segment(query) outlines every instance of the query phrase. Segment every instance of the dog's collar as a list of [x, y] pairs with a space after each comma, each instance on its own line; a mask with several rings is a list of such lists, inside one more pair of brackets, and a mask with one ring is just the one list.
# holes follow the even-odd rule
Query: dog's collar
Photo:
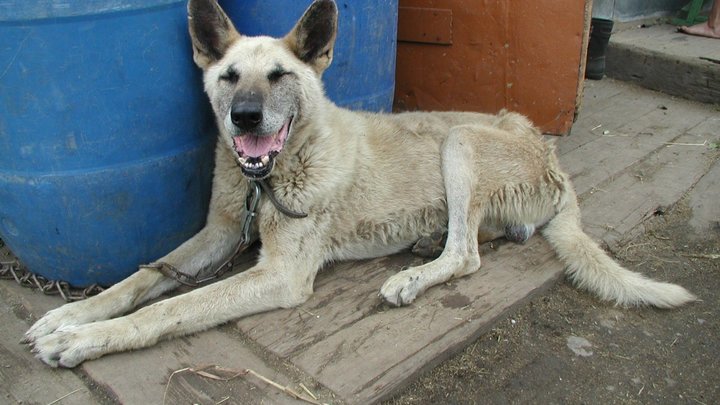
[[[248, 200], [252, 197], [259, 199], [260, 197], [260, 189], [266, 193], [267, 193], [268, 197], [277, 210], [289, 217], [294, 218], [304, 218], [308, 216], [306, 213], [298, 212], [284, 206], [277, 198], [271, 186], [268, 184], [266, 179], [262, 179], [260, 180], [255, 180], [251, 181], [251, 186], [248, 192]], [[252, 196], [253, 193], [257, 194], [257, 198]]]

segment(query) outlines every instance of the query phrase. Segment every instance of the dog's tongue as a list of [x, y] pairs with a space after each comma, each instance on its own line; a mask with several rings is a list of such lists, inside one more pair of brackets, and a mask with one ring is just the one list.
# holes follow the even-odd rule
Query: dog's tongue
[[272, 136], [258, 136], [247, 134], [233, 137], [233, 141], [235, 149], [241, 156], [257, 158], [268, 155], [272, 152], [277, 152], [281, 151], [288, 136], [289, 125], [290, 121], [287, 121], [283, 126], [278, 133]]
[[247, 135], [241, 136], [233, 137], [234, 144], [236, 151], [240, 152], [242, 155], [250, 157], [259, 157], [269, 155], [273, 148], [277, 146], [276, 137], [270, 136], [260, 136]]

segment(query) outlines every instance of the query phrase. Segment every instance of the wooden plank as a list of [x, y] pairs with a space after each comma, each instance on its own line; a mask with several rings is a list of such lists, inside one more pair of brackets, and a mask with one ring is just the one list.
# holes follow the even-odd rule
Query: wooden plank
[[75, 404], [79, 405], [103, 403], [100, 397], [96, 397], [91, 390], [80, 377], [71, 371], [51, 369], [35, 359], [26, 346], [18, 342], [29, 325], [23, 321], [27, 314], [22, 302], [29, 299], [18, 300], [18, 292], [23, 292], [22, 296], [41, 295], [22, 288], [13, 281], [3, 279], [0, 283], [0, 325], [0, 361], [0, 403], [39, 403], [46, 404], [63, 397], [61, 404]]
[[[614, 177], [642, 159], [655, 150], [663, 147], [665, 142], [669, 142], [707, 118], [707, 111], [685, 103], [673, 103], [666, 109], [658, 108], [656, 103], [651, 111], [627, 123], [612, 130], [604, 136], [599, 130], [594, 139], [561, 156], [561, 164], [570, 175], [576, 190], [579, 195], [590, 191], [607, 179]], [[672, 114], [668, 114], [669, 109], [673, 110]]]
[[[535, 238], [523, 247], [504, 245], [495, 252], [484, 255], [484, 265], [477, 274], [429, 290], [411, 306], [387, 310], [383, 308], [340, 330], [293, 357], [293, 362], [320, 380], [347, 401], [353, 403], [369, 403], [386, 398], [416, 374], [436, 364], [461, 349], [468, 342], [487, 330], [495, 319], [504, 315], [516, 305], [552, 284], [560, 274], [561, 266], [554, 258], [545, 241], [540, 238]], [[356, 303], [357, 306], [381, 306], [379, 296], [374, 302]]]
[[595, 83], [586, 87], [585, 105], [582, 112], [573, 126], [571, 135], [558, 144], [558, 154], [561, 156], [568, 153], [601, 135], [606, 130], [613, 132], [618, 128], [628, 124], [656, 109], [658, 105], [669, 100], [660, 94], [646, 91], [639, 91], [634, 87], [621, 82], [604, 79], [602, 87]]
[[412, 375], [445, 358], [460, 348], [462, 343], [482, 332], [492, 320], [505, 313], [532, 292], [540, 291], [560, 274], [561, 266], [555, 260], [544, 240], [536, 238], [524, 246], [502, 246], [496, 251], [483, 248], [483, 266], [478, 274], [430, 290], [413, 306], [394, 309], [387, 307], [378, 295], [379, 288], [386, 279], [403, 267], [420, 264], [422, 260], [409, 254], [400, 254], [381, 259], [342, 265], [323, 276], [310, 300], [300, 308], [277, 311], [240, 320], [236, 325], [255, 341], [281, 356], [289, 356], [295, 364], [316, 378], [347, 401], [363, 403], [384, 397], [404, 383]]
[[392, 256], [356, 262], [341, 263], [321, 272], [315, 284], [315, 291], [309, 300], [299, 308], [274, 311], [270, 313], [246, 318], [237, 322], [237, 326], [248, 336], [281, 357], [288, 357], [309, 346], [377, 311], [383, 306], [377, 294], [380, 288], [390, 275], [404, 267], [422, 264], [424, 260], [409, 254], [398, 254]]
[[572, 139], [574, 135], [569, 136], [569, 141], [566, 145], [563, 141], [558, 150], [560, 156], [568, 153], [595, 138], [602, 135], [605, 130], [613, 131], [620, 127], [629, 123], [657, 108], [656, 105], [652, 105], [643, 103], [641, 108], [628, 108], [628, 105], [622, 103], [624, 97], [618, 96], [617, 102], [608, 106], [606, 110], [601, 115], [595, 116], [589, 116], [573, 126], [574, 134], [584, 130], [595, 137], [593, 138], [580, 137]]
[[611, 79], [602, 81], [586, 80], [583, 87], [583, 100], [581, 104], [582, 108], [579, 112], [577, 122], [583, 120], [588, 116], [595, 114], [612, 105], [618, 100], [614, 97], [625, 92], [626, 88], [623, 82], [615, 81]]
[[[705, 146], [667, 145], [618, 177], [611, 183], [604, 186], [602, 191], [593, 194], [583, 202], [583, 222], [588, 233], [603, 240], [611, 246], [629, 236], [631, 231], [654, 213], [658, 207], [667, 207], [678, 201], [709, 170], [715, 159], [711, 156], [716, 153]], [[673, 139], [674, 143], [698, 143], [698, 135], [688, 133]], [[715, 124], [720, 131], [720, 122], [715, 119]], [[642, 227], [634, 231], [640, 232]]]
[[194, 403], [215, 403], [219, 402], [240, 404], [249, 403], [298, 404], [302, 403], [256, 379], [248, 377], [237, 378], [227, 382], [208, 380], [187, 372], [177, 373], [170, 379], [174, 372], [188, 367], [197, 368], [209, 365], [215, 365], [239, 370], [249, 368], [274, 381], [297, 389], [296, 384], [301, 382], [310, 387], [317, 385], [314, 381], [295, 374], [280, 363], [276, 364], [259, 355], [240, 339], [226, 332], [226, 328], [216, 328], [196, 335], [164, 341], [148, 349], [106, 356], [100, 359], [83, 363], [82, 368], [94, 381], [103, 385], [115, 395], [121, 403], [151, 403], [155, 404]]

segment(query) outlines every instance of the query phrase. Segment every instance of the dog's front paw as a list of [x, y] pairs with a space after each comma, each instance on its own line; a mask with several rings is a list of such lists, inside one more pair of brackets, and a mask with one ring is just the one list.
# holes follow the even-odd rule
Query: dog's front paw
[[397, 273], [388, 279], [381, 288], [380, 293], [387, 302], [393, 305], [398, 306], [408, 305], [414, 301], [417, 296], [425, 290], [419, 276], [411, 270], [407, 270]]
[[81, 325], [77, 326], [68, 326], [62, 327], [52, 333], [39, 337], [34, 341], [32, 351], [38, 359], [52, 367], [62, 367], [71, 368], [76, 366], [86, 360], [98, 357], [102, 355], [102, 347], [108, 344], [102, 338], [93, 333], [93, 325]]
[[87, 322], [82, 315], [83, 311], [79, 308], [79, 302], [75, 302], [64, 305], [48, 312], [31, 327], [25, 334], [22, 343], [32, 343], [44, 336], [48, 335], [61, 328], [66, 326], [79, 325]]

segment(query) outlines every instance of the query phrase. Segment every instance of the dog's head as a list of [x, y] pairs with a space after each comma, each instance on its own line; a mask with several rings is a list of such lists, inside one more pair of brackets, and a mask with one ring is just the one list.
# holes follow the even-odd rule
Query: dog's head
[[324, 97], [320, 76], [331, 63], [337, 27], [337, 8], [333, 0], [317, 0], [310, 6], [291, 31], [284, 38], [248, 37], [240, 34], [215, 0], [189, 0], [188, 17], [195, 61], [204, 71], [205, 88], [213, 107], [224, 142], [237, 154], [236, 158], [245, 176], [252, 179], [261, 179], [270, 175], [276, 159], [293, 135], [293, 129], [301, 125], [311, 113], [318, 97]]

